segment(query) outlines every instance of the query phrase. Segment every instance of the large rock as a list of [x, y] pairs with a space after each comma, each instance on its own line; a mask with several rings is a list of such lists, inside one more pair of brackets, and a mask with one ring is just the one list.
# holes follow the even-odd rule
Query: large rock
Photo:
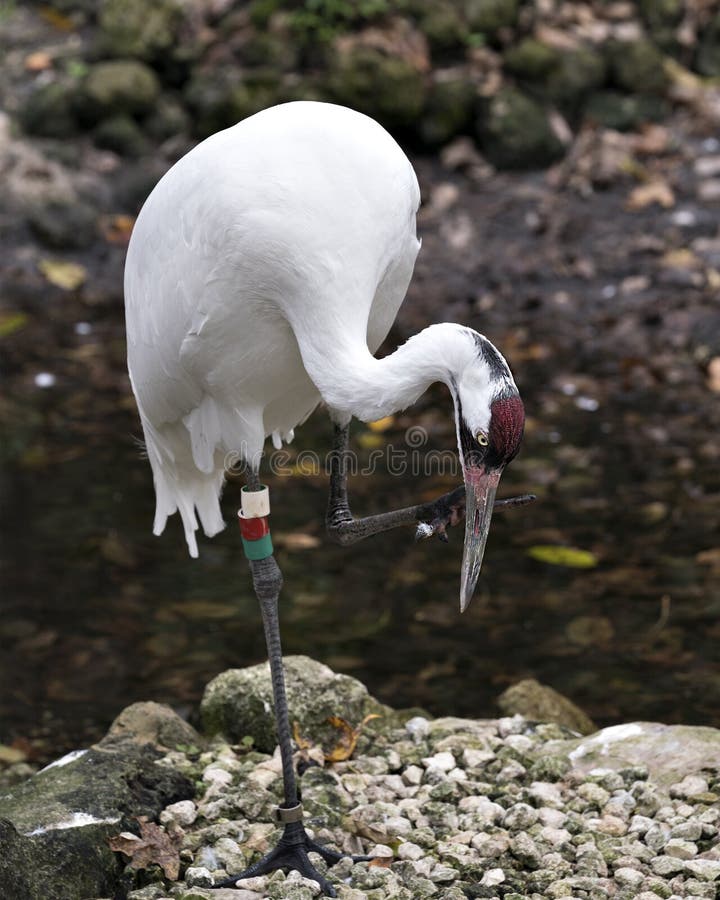
[[68, 138], [78, 130], [74, 109], [76, 89], [62, 82], [54, 82], [40, 87], [30, 94], [20, 112], [20, 121], [25, 131], [38, 136], [54, 138]]
[[178, 39], [194, 5], [184, 0], [156, 0], [152, 4], [141, 0], [101, 0], [98, 21], [102, 48], [111, 55], [121, 57], [125, 56], [150, 61], [175, 53], [179, 43]]
[[156, 75], [148, 66], [135, 60], [115, 60], [95, 64], [87, 74], [76, 102], [78, 113], [85, 122], [94, 122], [106, 117], [124, 115], [137, 115], [149, 112], [153, 107], [160, 93], [160, 85]]
[[631, 93], [664, 94], [669, 84], [669, 78], [665, 71], [663, 56], [651, 41], [643, 39], [635, 41], [624, 41], [609, 45], [608, 50], [613, 79], [618, 86]]
[[74, 752], [53, 763], [0, 798], [0, 897], [27, 900], [61, 900], [115, 896], [124, 862], [108, 847], [108, 838], [136, 827], [135, 817], [144, 815], [154, 819], [166, 805], [194, 796], [194, 786], [185, 776], [158, 761], [162, 754], [154, 746], [114, 737], [90, 749]]
[[534, 679], [525, 679], [507, 689], [498, 699], [498, 705], [503, 712], [508, 715], [520, 714], [527, 719], [538, 722], [552, 722], [566, 727], [581, 734], [589, 734], [596, 730], [595, 724], [576, 704], [549, 686], [543, 685]]
[[[318, 743], [325, 736], [330, 744], [337, 739], [337, 733], [325, 723], [329, 716], [340, 715], [354, 726], [370, 713], [387, 714], [393, 712], [372, 697], [362, 683], [349, 676], [335, 673], [328, 667], [305, 656], [289, 656], [285, 658], [286, 684], [291, 723], [297, 722], [300, 733]], [[251, 737], [257, 750], [271, 753], [277, 744], [269, 666], [265, 664], [221, 673], [207, 685], [201, 704], [201, 714], [204, 730], [210, 734], [221, 733], [233, 741]]]
[[640, 766], [647, 767], [651, 779], [665, 788], [680, 781], [689, 773], [699, 773], [703, 771], [720, 771], [720, 730], [708, 727], [638, 722], [607, 727], [585, 738], [550, 742], [547, 749], [556, 755], [565, 757], [572, 762], [574, 770], [586, 773], [598, 768], [620, 770]]
[[423, 74], [413, 65], [400, 57], [388, 54], [372, 46], [358, 44], [348, 49], [338, 50], [333, 57], [328, 78], [328, 84], [331, 95], [336, 102], [352, 107], [378, 120], [389, 129], [407, 127], [416, 122], [422, 110], [425, 97], [425, 80]]
[[553, 131], [546, 112], [542, 106], [522, 93], [512, 88], [503, 88], [490, 100], [484, 115], [479, 119], [478, 132], [482, 149], [493, 164], [500, 168], [531, 168], [544, 166], [563, 156], [563, 146]]
[[513, 26], [517, 20], [519, 8], [519, 0], [463, 0], [462, 7], [471, 29], [476, 32], [484, 34], [493, 35], [501, 29]]
[[449, 77], [437, 80], [428, 91], [426, 104], [419, 127], [420, 135], [425, 145], [436, 147], [447, 143], [456, 135], [469, 133], [472, 128], [477, 97], [474, 85], [461, 75], [452, 75]]

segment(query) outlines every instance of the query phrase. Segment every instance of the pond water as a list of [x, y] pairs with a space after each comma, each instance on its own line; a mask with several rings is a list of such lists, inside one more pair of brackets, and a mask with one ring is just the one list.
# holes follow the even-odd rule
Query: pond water
[[[561, 406], [542, 427], [532, 412], [543, 393], [528, 389], [529, 425], [523, 451], [501, 482], [501, 495], [535, 489], [540, 499], [532, 506], [495, 515], [477, 595], [464, 616], [458, 607], [461, 530], [451, 531], [449, 546], [435, 540], [416, 544], [407, 528], [343, 550], [324, 539], [325, 476], [298, 473], [272, 476], [273, 530], [285, 579], [281, 613], [285, 653], [305, 653], [364, 680], [378, 697], [396, 706], [421, 706], [436, 714], [493, 716], [498, 693], [521, 677], [534, 676], [573, 698], [600, 724], [632, 719], [720, 724], [718, 557], [709, 553], [708, 529], [718, 507], [703, 499], [720, 491], [720, 476], [710, 465], [693, 474], [693, 485], [670, 471], [661, 453], [642, 454], [628, 438], [627, 422], [643, 412], [631, 407], [608, 411], [589, 409], [566, 387]], [[139, 698], [166, 701], [187, 714], [196, 706], [205, 682], [225, 668], [252, 664], [264, 658], [261, 624], [234, 522], [240, 480], [230, 480], [223, 504], [229, 527], [212, 541], [202, 538], [200, 560], [189, 559], [176, 516], [160, 539], [150, 536], [153, 505], [150, 471], [133, 438], [139, 430], [131, 410], [98, 408], [97, 422], [86, 407], [70, 436], [54, 411], [70, 401], [59, 389], [35, 426], [34, 451], [12, 466], [3, 485], [2, 556], [4, 595], [0, 636], [3, 645], [2, 740], [19, 739], [42, 759], [97, 737], [122, 707]], [[358, 424], [353, 438], [362, 460], [387, 443], [406, 450], [406, 429], [422, 426], [430, 437], [422, 449], [452, 449], [454, 439], [449, 398], [438, 388], [412, 415], [399, 416], [382, 435]], [[373, 474], [350, 479], [358, 514], [409, 504], [443, 493], [455, 480], [437, 475], [391, 475], [382, 463]], [[592, 553], [598, 565], [582, 569], [536, 560], [533, 548], [546, 545], [576, 547]], [[330, 447], [330, 428], [321, 410], [298, 434], [293, 453]], [[88, 440], [77, 442], [80, 421]]]

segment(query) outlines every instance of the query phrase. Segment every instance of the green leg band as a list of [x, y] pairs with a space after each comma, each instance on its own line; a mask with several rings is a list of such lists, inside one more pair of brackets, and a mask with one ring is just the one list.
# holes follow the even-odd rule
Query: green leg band
[[246, 556], [249, 560], [260, 560], [268, 557], [273, 554], [273, 544], [269, 533], [256, 540], [249, 541], [242, 537], [243, 548]]

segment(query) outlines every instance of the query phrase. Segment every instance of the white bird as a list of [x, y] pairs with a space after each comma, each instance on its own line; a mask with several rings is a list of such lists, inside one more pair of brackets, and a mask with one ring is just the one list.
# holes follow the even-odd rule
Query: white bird
[[[323, 400], [336, 426], [336, 450], [347, 450], [347, 425], [353, 416], [366, 422], [385, 417], [412, 404], [435, 381], [445, 382], [454, 400], [458, 446], [465, 477], [467, 519], [460, 607], [469, 603], [479, 571], [501, 470], [515, 456], [523, 433], [524, 413], [515, 382], [501, 353], [483, 336], [468, 328], [450, 323], [429, 326], [382, 360], [373, 357], [393, 322], [408, 287], [420, 243], [416, 235], [416, 212], [421, 198], [414, 169], [394, 139], [375, 121], [355, 111], [327, 103], [295, 102], [269, 108], [200, 143], [168, 171], [142, 207], [130, 240], [125, 275], [128, 363], [153, 473], [157, 503], [153, 532], [160, 534], [169, 515], [179, 510], [191, 556], [198, 556], [196, 514], [209, 537], [224, 528], [219, 504], [228, 456], [249, 463], [249, 481], [255, 483], [267, 436], [289, 441], [297, 427]], [[343, 466], [333, 465], [328, 529], [343, 544], [427, 514], [435, 520], [426, 532], [443, 531], [445, 521], [456, 520], [461, 503], [457, 493], [436, 504], [354, 521], [348, 507]], [[281, 576], [258, 562], [251, 564], [258, 594], [264, 584], [277, 600]], [[275, 696], [281, 747], [283, 696]], [[286, 809], [297, 797], [286, 789]]]

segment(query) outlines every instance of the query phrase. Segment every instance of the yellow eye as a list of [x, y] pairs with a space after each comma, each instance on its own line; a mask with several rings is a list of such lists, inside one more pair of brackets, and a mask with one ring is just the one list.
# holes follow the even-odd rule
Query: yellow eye
[[488, 446], [489, 442], [488, 437], [484, 433], [480, 432], [476, 435], [476, 439], [479, 445], [484, 447]]

